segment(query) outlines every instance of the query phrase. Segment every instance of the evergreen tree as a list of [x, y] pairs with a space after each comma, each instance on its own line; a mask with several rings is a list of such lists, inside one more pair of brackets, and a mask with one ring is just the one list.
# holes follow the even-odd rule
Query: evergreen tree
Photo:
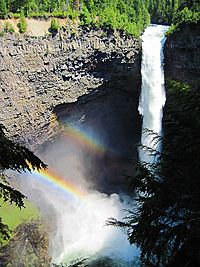
[[1, 0], [0, 3], [0, 18], [6, 18], [8, 14], [7, 6], [6, 5], [6, 1], [5, 0]]
[[111, 219], [110, 224], [126, 228], [129, 240], [131, 244], [136, 244], [141, 250], [141, 259], [145, 266], [200, 266], [200, 261], [199, 257], [200, 249], [200, 203], [199, 199], [200, 191], [200, 181], [199, 177], [200, 171], [200, 144], [199, 140], [200, 122], [200, 95], [199, 91], [192, 91], [188, 86], [175, 82], [171, 82], [169, 86], [170, 90], [167, 102], [167, 110], [165, 114], [164, 121], [163, 152], [148, 150], [152, 153], [157, 156], [158, 160], [153, 163], [142, 163], [137, 166], [137, 176], [131, 179], [131, 183], [136, 191], [136, 202], [135, 209], [127, 213], [126, 219], [122, 222]]
[[[0, 124], [0, 181], [0, 196], [4, 202], [9, 202], [12, 204], [14, 204], [20, 208], [24, 206], [23, 200], [25, 196], [10, 186], [8, 178], [5, 172], [7, 170], [15, 170], [19, 172], [29, 170], [27, 171], [31, 171], [30, 165], [31, 163], [32, 169], [46, 168], [46, 165], [36, 156], [32, 152], [26, 148], [8, 139], [6, 135], [4, 126]], [[3, 223], [0, 216], [0, 237], [5, 240], [9, 238], [9, 231], [8, 226]]]

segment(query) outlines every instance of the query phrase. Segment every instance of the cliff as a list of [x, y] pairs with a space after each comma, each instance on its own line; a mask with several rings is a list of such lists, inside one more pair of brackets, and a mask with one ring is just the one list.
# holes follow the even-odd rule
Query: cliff
[[[107, 32], [100, 30], [94, 31], [68, 29], [60, 32], [54, 36], [34, 37], [19, 35], [6, 35], [0, 38], [0, 123], [4, 124], [13, 138], [32, 149], [36, 149], [41, 143], [39, 154], [43, 155], [50, 142], [43, 143], [58, 132], [57, 118], [61, 123], [67, 119], [69, 123], [73, 123], [75, 127], [81, 123], [82, 128], [94, 127], [104, 142], [106, 149], [103, 153], [95, 153], [78, 149], [83, 155], [83, 174], [96, 183], [95, 189], [101, 189], [105, 192], [116, 192], [126, 190], [124, 174], [133, 168], [132, 160], [133, 156], [137, 159], [137, 151], [135, 144], [139, 141], [140, 133], [140, 117], [137, 110], [141, 83], [140, 71], [141, 55], [141, 41], [115, 33]], [[46, 252], [47, 240], [46, 236], [42, 236], [35, 225], [32, 234], [32, 226], [25, 224], [18, 228], [19, 232], [3, 250], [3, 266], [9, 261], [13, 264], [21, 264], [21, 261], [40, 266], [49, 266], [49, 259]], [[63, 158], [70, 162], [71, 153], [67, 158], [64, 153], [71, 144], [71, 139], [66, 145], [62, 139]], [[27, 234], [40, 239], [42, 246], [27, 238]], [[17, 254], [21, 249], [21, 255]]]
[[6, 35], [0, 39], [0, 123], [3, 123], [9, 131], [11, 136], [16, 139], [32, 148], [48, 139], [48, 137], [54, 134], [56, 124], [53, 110], [58, 105], [65, 103], [75, 103], [80, 96], [91, 94], [95, 94], [100, 91], [104, 93], [122, 91], [126, 94], [133, 97], [135, 102], [138, 102], [140, 83], [141, 41], [139, 40], [100, 30], [96, 31], [91, 31], [75, 29], [69, 29], [60, 32], [55, 36], [32, 37], [21, 35]]
[[175, 80], [179, 81], [179, 82], [191, 84], [192, 88], [199, 88], [200, 80], [200, 24], [181, 24], [178, 30], [168, 37], [166, 42], [164, 51], [165, 59], [165, 75], [166, 79]]

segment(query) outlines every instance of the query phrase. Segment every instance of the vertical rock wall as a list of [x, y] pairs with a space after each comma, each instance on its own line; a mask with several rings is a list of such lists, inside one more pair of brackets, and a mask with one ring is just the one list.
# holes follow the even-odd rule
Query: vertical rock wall
[[189, 84], [195, 89], [199, 88], [200, 84], [200, 23], [196, 24], [184, 24], [180, 25], [179, 29], [167, 38], [165, 45], [165, 51], [164, 49], [165, 57], [165, 78], [171, 80], [176, 80], [180, 82]]
[[91, 31], [77, 30], [76, 32], [68, 30], [61, 32], [54, 37], [49, 36], [36, 38], [20, 35], [6, 35], [0, 38], [0, 122], [6, 126], [11, 136], [16, 139], [32, 148], [36, 145], [41, 143], [54, 133], [56, 129], [55, 117], [52, 112], [54, 107], [62, 103], [69, 103], [76, 102], [80, 96], [89, 94], [90, 92], [105, 91], [109, 88], [122, 90], [138, 99], [140, 87], [140, 74], [141, 44], [140, 40], [101, 31]]

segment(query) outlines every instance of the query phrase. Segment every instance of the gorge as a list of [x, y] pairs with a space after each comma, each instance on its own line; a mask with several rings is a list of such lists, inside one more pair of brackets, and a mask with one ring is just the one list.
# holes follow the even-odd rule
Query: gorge
[[[75, 197], [69, 201], [65, 199], [68, 194], [60, 192], [56, 182], [49, 184], [45, 179], [40, 183], [41, 177], [28, 175], [17, 177], [18, 188], [36, 205], [44, 216], [47, 224], [52, 221], [50, 240], [50, 254], [54, 263], [85, 256], [101, 253], [106, 257], [114, 253], [126, 260], [131, 260], [130, 256], [138, 253], [134, 247], [130, 247], [125, 236], [120, 230], [109, 228], [104, 228], [105, 221], [110, 216], [121, 217], [120, 210], [129, 206], [129, 199], [122, 194], [128, 190], [124, 178], [124, 174], [131, 175], [134, 170], [132, 162], [137, 160], [137, 148], [135, 144], [139, 142], [141, 121], [137, 109], [139, 99], [141, 78], [140, 73], [141, 51], [141, 41], [115, 33], [99, 31], [85, 31], [80, 32], [74, 37], [72, 32], [61, 32], [53, 38], [49, 37], [43, 37], [37, 38], [8, 36], [1, 38], [1, 85], [2, 91], [1, 112], [1, 122], [5, 124], [11, 136], [37, 152], [58, 177], [67, 177], [69, 182], [75, 183], [77, 188], [87, 192], [86, 206]], [[99, 238], [95, 237], [98, 227], [103, 227], [99, 234]], [[79, 226], [79, 219], [83, 223], [83, 228]], [[115, 192], [122, 192], [120, 198]], [[101, 217], [96, 211], [101, 210]], [[32, 257], [27, 255], [32, 263]], [[123, 250], [119, 248], [123, 243]], [[18, 265], [21, 262], [15, 259]]]
[[[129, 201], [112, 193], [122, 193], [128, 189], [124, 187], [124, 172], [130, 174], [134, 173], [133, 166], [138, 160], [136, 144], [140, 142], [141, 126], [141, 119], [137, 110], [139, 100], [141, 81], [140, 69], [141, 59], [141, 41], [109, 32], [95, 31], [88, 32], [86, 30], [74, 36], [73, 32], [61, 32], [55, 37], [42, 37], [38, 38], [7, 36], [0, 39], [1, 45], [0, 55], [1, 81], [1, 121], [10, 131], [10, 135], [29, 147], [37, 151], [55, 172], [57, 176], [63, 177], [67, 174], [68, 179], [74, 182], [74, 175], [80, 192], [85, 188], [93, 194], [88, 194], [88, 205], [92, 206], [92, 210], [103, 210], [104, 205], [109, 207], [103, 216], [103, 220], [110, 216], [118, 217], [118, 211], [123, 208], [129, 208]], [[25, 193], [31, 197], [40, 191], [43, 196], [43, 187], [49, 192], [48, 200], [53, 194], [57, 201], [48, 206], [44, 197], [38, 198], [36, 202], [44, 202], [41, 210], [51, 222], [55, 218], [52, 227], [61, 223], [57, 216], [56, 206], [61, 207], [59, 211], [62, 221], [66, 222], [65, 215], [61, 212], [67, 207], [66, 211], [75, 210], [78, 201], [78, 217], [85, 227], [84, 231], [90, 234], [92, 230], [88, 227], [88, 221], [83, 219], [86, 213], [90, 221], [98, 222], [99, 218], [84, 209], [84, 205], [75, 198], [72, 203], [66, 204], [65, 196], [57, 188], [53, 188], [46, 182], [41, 186], [35, 177], [23, 176], [21, 180], [21, 186], [26, 188]], [[69, 252], [70, 246], [66, 244], [61, 233], [64, 230], [61, 226], [57, 234], [55, 231], [51, 243], [60, 244], [54, 251], [53, 260], [59, 262], [65, 258], [59, 251], [65, 250]], [[79, 251], [81, 244], [89, 241], [80, 238], [82, 233], [79, 228], [79, 240], [73, 240], [74, 247]], [[96, 230], [94, 227], [94, 237], [88, 245], [89, 249], [94, 248], [91, 254], [101, 249], [96, 246], [95, 239]], [[78, 230], [77, 220], [67, 212], [70, 217], [69, 228], [72, 223], [75, 227], [72, 232]], [[125, 250], [129, 255], [129, 246], [123, 238], [119, 241], [124, 244]], [[176, 66], [166, 63], [167, 75]], [[166, 43], [165, 50], [174, 48], [172, 41]], [[69, 232], [65, 232], [64, 236], [65, 240], [72, 241], [73, 237], [69, 236]], [[110, 198], [99, 192], [92, 193], [96, 190], [110, 194]], [[26, 187], [26, 183], [32, 183], [32, 190]], [[115, 245], [119, 247], [116, 240], [111, 240]], [[130, 248], [130, 253], [137, 254]], [[88, 166], [86, 170], [81, 166]], [[84, 181], [83, 186], [79, 181]], [[85, 180], [89, 179], [89, 185]]]

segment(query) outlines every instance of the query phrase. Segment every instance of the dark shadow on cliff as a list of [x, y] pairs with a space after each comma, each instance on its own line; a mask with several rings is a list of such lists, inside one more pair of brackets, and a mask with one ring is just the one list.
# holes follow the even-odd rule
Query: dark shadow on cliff
[[[54, 110], [60, 123], [64, 127], [69, 127], [77, 129], [81, 134], [90, 135], [88, 138], [92, 138], [101, 143], [104, 148], [101, 154], [94, 151], [87, 151], [87, 149], [83, 148], [85, 172], [85, 176], [89, 177], [91, 184], [95, 185], [95, 189], [108, 193], [117, 192], [127, 192], [128, 188], [126, 181], [126, 175], [134, 175], [134, 166], [138, 160], [137, 144], [139, 143], [141, 134], [141, 120], [137, 109], [139, 98], [139, 91], [131, 90], [130, 86], [134, 86], [132, 79], [127, 79], [122, 82], [108, 82], [99, 87], [87, 95], [79, 97], [76, 103], [64, 104], [56, 106]], [[60, 135], [59, 140], [63, 145], [65, 142], [65, 137], [63, 137], [64, 130]]]

